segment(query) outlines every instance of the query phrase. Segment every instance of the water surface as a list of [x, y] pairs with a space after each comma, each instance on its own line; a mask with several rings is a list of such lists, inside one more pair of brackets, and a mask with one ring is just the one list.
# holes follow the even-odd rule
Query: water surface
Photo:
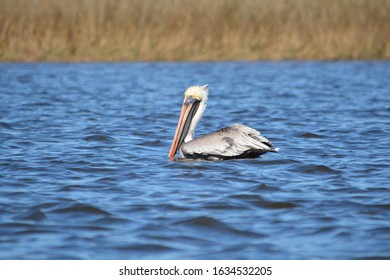
[[[390, 62], [240, 62], [236, 63], [172, 63], [0, 64], [0, 259], [345, 259], [390, 258], [390, 85]], [[233, 123], [241, 123], [258, 129], [281, 150], [278, 154], [270, 153], [256, 159], [211, 162], [199, 161], [168, 161], [167, 156], [176, 126], [185, 88], [195, 84], [210, 84], [210, 94], [206, 112], [196, 131], [199, 136]]]

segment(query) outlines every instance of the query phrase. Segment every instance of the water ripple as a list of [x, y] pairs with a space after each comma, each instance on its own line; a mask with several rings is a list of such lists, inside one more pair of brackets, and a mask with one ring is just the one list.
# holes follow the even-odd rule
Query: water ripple
[[83, 140], [90, 142], [115, 142], [115, 140], [114, 138], [107, 135], [101, 134], [93, 134], [95, 135], [90, 135], [86, 137], [83, 138]]

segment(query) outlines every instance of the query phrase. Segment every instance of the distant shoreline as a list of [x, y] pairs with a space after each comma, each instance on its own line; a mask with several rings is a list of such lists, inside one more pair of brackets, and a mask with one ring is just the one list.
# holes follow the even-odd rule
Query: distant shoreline
[[390, 1], [384, 0], [234, 0], [197, 1], [183, 0], [179, 1], [165, 0], [158, 1], [150, 0], [92, 0], [88, 1], [70, 0], [42, 0], [38, 1], [18, 0], [0, 0], [0, 62], [166, 62], [245, 61], [269, 61], [300, 60], [304, 61], [373, 60], [390, 60]]
[[288, 62], [295, 63], [306, 63], [327, 62], [331, 63], [344, 62], [365, 62], [369, 63], [382, 62], [389, 62], [390, 64], [390, 59], [386, 58], [381, 59], [320, 59], [290, 59], [274, 60], [270, 59], [250, 60], [185, 60], [0, 60], [0, 64], [15, 64], [32, 63], [30, 64], [38, 63], [51, 63], [55, 64], [80, 63], [80, 64], [87, 63], [94, 63], [98, 64], [111, 63], [143, 63], [147, 64], [158, 63], [199, 63], [280, 63], [284, 63]]

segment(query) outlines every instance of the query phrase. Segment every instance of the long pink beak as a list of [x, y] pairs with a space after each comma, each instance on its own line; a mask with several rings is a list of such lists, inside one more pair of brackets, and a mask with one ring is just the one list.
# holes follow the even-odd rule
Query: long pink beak
[[173, 159], [178, 149], [184, 140], [185, 135], [182, 135], [183, 133], [184, 128], [187, 122], [187, 127], [188, 125], [187, 120], [191, 114], [190, 114], [195, 103], [191, 102], [190, 104], [186, 105], [185, 103], [183, 104], [177, 127], [168, 156], [171, 159]]

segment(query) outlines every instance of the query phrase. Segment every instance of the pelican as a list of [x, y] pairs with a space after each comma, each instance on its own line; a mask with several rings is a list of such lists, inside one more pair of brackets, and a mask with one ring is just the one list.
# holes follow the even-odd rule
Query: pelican
[[235, 124], [221, 129], [215, 132], [194, 139], [194, 131], [205, 110], [208, 97], [208, 85], [203, 86], [193, 86], [187, 89], [184, 94], [184, 100], [176, 131], [171, 146], [168, 157], [172, 160], [179, 149], [181, 156], [185, 158], [213, 160], [222, 160], [244, 158], [255, 158], [267, 152], [276, 152], [280, 149], [274, 147], [268, 139], [261, 135], [259, 131], [243, 125]]

